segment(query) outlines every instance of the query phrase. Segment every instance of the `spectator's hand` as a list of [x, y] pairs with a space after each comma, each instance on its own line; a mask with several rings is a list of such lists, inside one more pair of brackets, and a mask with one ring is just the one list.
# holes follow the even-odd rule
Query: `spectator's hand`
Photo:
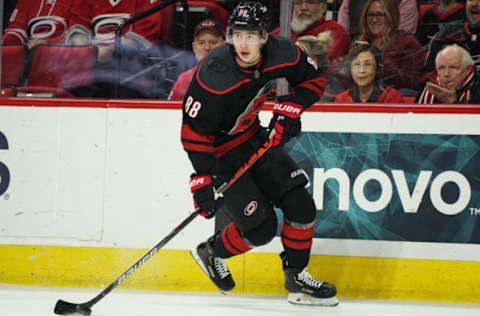
[[[99, 43], [98, 45], [97, 43], [98, 49], [98, 62], [104, 62], [110, 58], [113, 54], [115, 49], [115, 44], [113, 43]], [[134, 40], [129, 38], [123, 38], [122, 36], [121, 43], [123, 45], [135, 45], [139, 44]]]
[[77, 46], [79, 46], [90, 45], [90, 41], [88, 37], [84, 34], [74, 34], [71, 39], [70, 41], [72, 45]]
[[44, 39], [34, 39], [30, 41], [27, 44], [28, 49], [31, 49], [39, 45], [47, 45], [48, 43], [48, 41]]
[[452, 104], [455, 102], [456, 98], [456, 90], [453, 82], [446, 85], [447, 86], [442, 86], [435, 84], [431, 82], [427, 82], [426, 86], [428, 91], [436, 97], [441, 103], [448, 104]]
[[113, 44], [112, 45], [104, 46], [98, 46], [98, 56], [97, 61], [100, 62], [104, 62], [112, 56], [115, 48]]

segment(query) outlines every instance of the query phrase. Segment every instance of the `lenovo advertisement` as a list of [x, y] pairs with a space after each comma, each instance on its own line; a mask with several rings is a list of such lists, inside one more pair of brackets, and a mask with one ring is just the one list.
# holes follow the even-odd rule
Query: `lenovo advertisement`
[[306, 132], [286, 146], [289, 153], [308, 174], [311, 182], [308, 190], [314, 197], [318, 212], [315, 227], [315, 238], [328, 238], [431, 242], [480, 243], [480, 135], [462, 135], [347, 133]]

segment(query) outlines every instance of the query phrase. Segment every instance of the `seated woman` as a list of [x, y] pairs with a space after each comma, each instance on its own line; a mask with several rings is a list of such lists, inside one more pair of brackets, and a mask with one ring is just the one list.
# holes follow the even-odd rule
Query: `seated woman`
[[322, 96], [319, 101], [323, 101], [332, 102], [337, 94], [345, 90], [339, 80], [329, 72], [330, 63], [328, 57], [328, 47], [333, 41], [329, 31], [319, 33], [317, 36], [309, 35], [305, 35], [298, 38], [296, 42], [296, 45], [311, 58], [317, 63], [318, 67], [324, 71], [327, 79], [327, 83]]
[[398, 0], [368, 0], [364, 8], [360, 17], [361, 33], [356, 41], [368, 43], [378, 48], [382, 51], [384, 63], [384, 81], [397, 89], [409, 89], [418, 90], [424, 62], [424, 53], [420, 44], [414, 35], [405, 32], [399, 29], [399, 22], [400, 18], [399, 13]]
[[347, 103], [356, 102], [365, 103], [369, 102], [374, 103], [403, 103], [403, 97], [397, 90], [384, 84], [382, 78], [383, 77], [381, 52], [375, 47], [368, 44], [357, 45], [348, 56], [347, 63], [349, 69], [348, 73], [352, 84], [352, 87], [339, 94], [335, 98], [335, 102], [343, 102]]

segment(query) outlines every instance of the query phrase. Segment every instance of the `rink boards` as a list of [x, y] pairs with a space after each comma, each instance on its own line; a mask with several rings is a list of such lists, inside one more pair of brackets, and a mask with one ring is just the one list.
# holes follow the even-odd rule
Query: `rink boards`
[[[473, 302], [480, 303], [480, 255], [478, 242], [480, 209], [478, 180], [479, 161], [480, 109], [473, 107], [439, 108], [392, 105], [362, 106], [332, 104], [318, 105], [303, 115], [303, 135], [287, 148], [310, 177], [312, 194], [319, 209], [309, 272], [338, 285], [339, 296]], [[179, 141], [181, 118], [179, 103], [152, 101], [0, 99], [0, 283], [58, 286], [106, 287], [190, 214], [192, 206], [187, 180], [192, 170]], [[216, 291], [194, 264], [187, 251], [213, 232], [214, 221], [197, 219], [136, 272], [122, 285], [130, 288], [193, 291]], [[284, 293], [280, 262], [277, 253], [282, 249], [278, 236], [271, 244], [229, 261], [237, 286], [235, 292], [276, 294]], [[271, 114], [266, 111], [261, 113], [262, 122], [267, 123]], [[345, 148], [353, 148], [346, 155]]]

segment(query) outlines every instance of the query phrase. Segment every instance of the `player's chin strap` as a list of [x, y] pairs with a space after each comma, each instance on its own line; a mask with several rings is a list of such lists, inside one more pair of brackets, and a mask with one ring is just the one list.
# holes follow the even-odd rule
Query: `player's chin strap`
[[225, 182], [216, 189], [215, 188], [214, 197], [216, 201], [219, 198], [223, 197], [223, 193], [234, 183], [259, 159], [263, 156], [265, 152], [269, 150], [272, 146], [275, 133], [275, 129], [272, 129], [270, 133], [267, 141], [259, 147], [255, 153], [241, 166], [229, 181]]
[[[168, 242], [174, 237], [194, 219], [199, 215], [198, 211], [191, 214], [176, 227], [161, 241], [151, 249], [141, 258], [100, 293], [89, 301], [82, 303], [72, 303], [62, 300], [58, 300], [53, 311], [57, 314], [62, 315], [70, 315], [74, 314], [79, 315], [90, 315], [92, 311], [91, 307], [99, 301], [124, 281], [163, 247]], [[273, 129], [270, 134], [269, 138], [237, 171], [231, 179], [220, 186], [215, 192], [215, 199], [217, 199], [240, 177], [261, 157], [262, 157], [269, 148], [272, 147], [273, 137], [275, 134], [275, 130]]]

